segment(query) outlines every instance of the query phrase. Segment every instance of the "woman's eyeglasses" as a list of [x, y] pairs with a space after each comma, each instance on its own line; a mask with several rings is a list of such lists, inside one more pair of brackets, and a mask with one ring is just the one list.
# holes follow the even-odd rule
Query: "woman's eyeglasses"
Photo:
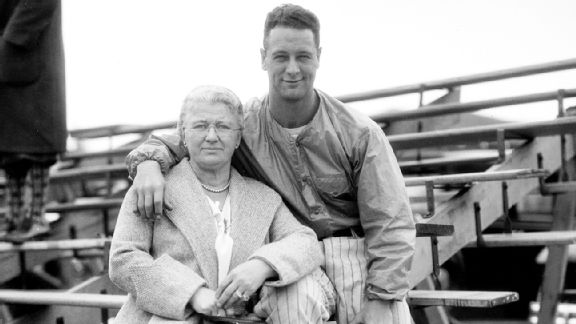
[[213, 128], [217, 135], [229, 135], [236, 131], [241, 130], [241, 128], [235, 128], [229, 125], [222, 123], [214, 122], [216, 123], [201, 123], [195, 124], [190, 127], [187, 127], [188, 130], [192, 132], [200, 135], [204, 135], [208, 133], [211, 127]]

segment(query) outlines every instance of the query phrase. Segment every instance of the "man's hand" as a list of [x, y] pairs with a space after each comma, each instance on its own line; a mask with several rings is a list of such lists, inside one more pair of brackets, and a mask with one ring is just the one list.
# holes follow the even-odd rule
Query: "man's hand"
[[160, 217], [162, 213], [165, 181], [160, 169], [160, 165], [155, 161], [148, 160], [141, 163], [137, 166], [137, 173], [132, 185], [137, 198], [137, 213], [146, 219], [151, 221]]
[[401, 303], [398, 301], [379, 300], [375, 299], [376, 300], [365, 300], [363, 307], [356, 315], [350, 324], [399, 324], [410, 323], [410, 318], [403, 315], [409, 315], [399, 312], [400, 319], [394, 318], [392, 310], [394, 303]]
[[189, 303], [190, 303], [195, 312], [204, 314], [209, 315], [221, 315], [216, 305], [216, 301], [215, 292], [212, 290], [201, 286], [191, 298]]
[[218, 288], [216, 292], [216, 297], [218, 300], [218, 307], [225, 308], [229, 308], [240, 300], [244, 300], [240, 297], [248, 297], [255, 293], [258, 288], [263, 285], [264, 281], [268, 278], [276, 276], [276, 272], [264, 261], [257, 259], [252, 259], [239, 265], [231, 271]]

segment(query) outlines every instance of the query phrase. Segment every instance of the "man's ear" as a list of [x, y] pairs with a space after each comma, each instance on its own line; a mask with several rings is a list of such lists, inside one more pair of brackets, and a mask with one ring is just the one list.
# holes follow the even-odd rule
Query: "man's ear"
[[317, 59], [319, 63], [320, 61], [320, 60], [322, 49], [320, 46], [317, 50]]
[[262, 48], [260, 49], [261, 59], [261, 68], [265, 71], [267, 71], [266, 54], [266, 49]]

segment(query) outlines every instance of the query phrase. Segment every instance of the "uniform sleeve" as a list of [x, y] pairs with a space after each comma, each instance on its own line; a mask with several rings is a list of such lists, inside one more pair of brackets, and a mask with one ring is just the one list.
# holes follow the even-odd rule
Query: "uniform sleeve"
[[32, 49], [37, 45], [42, 33], [50, 23], [55, 11], [59, 5], [60, 0], [29, 0], [25, 1], [20, 1], [12, 14], [6, 27], [2, 35], [3, 39], [11, 44], [23, 47], [27, 49]]
[[322, 259], [322, 255], [316, 235], [311, 229], [299, 223], [282, 202], [278, 210], [277, 210], [269, 231], [270, 243], [263, 246], [256, 251], [249, 259], [257, 258], [262, 260], [272, 267], [278, 274], [278, 280], [265, 282], [266, 285], [278, 287], [290, 284], [310, 273], [319, 266]]
[[142, 162], [148, 160], [153, 160], [159, 163], [163, 174], [166, 174], [169, 169], [189, 154], [185, 148], [181, 143], [179, 134], [175, 131], [172, 134], [152, 135], [142, 144], [130, 152], [126, 158], [126, 163], [130, 178], [135, 178], [137, 171], [137, 166]]
[[[115, 228], [111, 246], [109, 273], [111, 281], [128, 293], [135, 299], [138, 306], [147, 312], [174, 319], [184, 319], [191, 314], [192, 308], [188, 306], [189, 301], [196, 291], [205, 284], [205, 280], [190, 268], [166, 254], [165, 254], [155, 260], [149, 252], [152, 245], [154, 224], [134, 215], [134, 211], [136, 204], [132, 191], [129, 191], [122, 205]], [[167, 221], [165, 218], [159, 221]]]
[[365, 235], [365, 241], [369, 264], [366, 291], [367, 297], [371, 299], [398, 300], [403, 299], [409, 289], [408, 274], [415, 248], [415, 226], [405, 186], [403, 177], [390, 144], [382, 131], [376, 126], [371, 128], [362, 136], [354, 147], [354, 170], [360, 219]]

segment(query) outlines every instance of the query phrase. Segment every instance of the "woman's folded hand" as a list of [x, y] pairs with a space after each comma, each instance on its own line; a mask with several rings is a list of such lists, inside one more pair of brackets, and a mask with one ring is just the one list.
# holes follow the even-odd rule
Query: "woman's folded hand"
[[257, 259], [252, 259], [241, 264], [232, 270], [220, 285], [216, 291], [217, 305], [221, 308], [228, 308], [242, 300], [247, 301], [258, 289], [263, 284], [266, 279], [271, 278], [277, 275], [275, 271], [264, 261]]

